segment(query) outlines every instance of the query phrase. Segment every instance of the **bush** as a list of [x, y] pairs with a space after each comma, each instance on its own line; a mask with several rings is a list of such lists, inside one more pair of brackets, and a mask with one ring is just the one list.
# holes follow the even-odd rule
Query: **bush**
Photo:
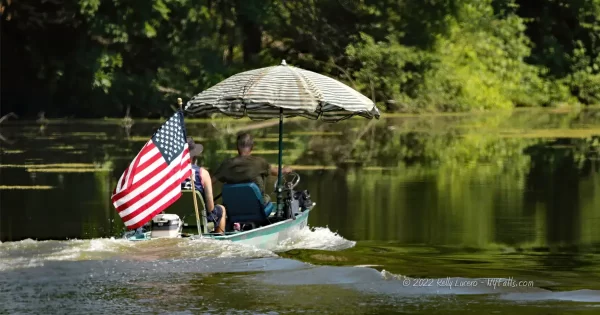
[[551, 94], [554, 85], [540, 77], [544, 69], [524, 62], [530, 53], [530, 42], [524, 34], [525, 27], [523, 19], [513, 14], [506, 15], [501, 18], [495, 16], [490, 1], [476, 1], [463, 5], [454, 17], [448, 17], [447, 25], [448, 29], [442, 34], [436, 36], [434, 44], [426, 48], [410, 47], [402, 44], [402, 39], [396, 40], [393, 36], [384, 42], [374, 42], [372, 38], [363, 34], [358, 44], [349, 45], [347, 52], [350, 58], [362, 62], [363, 67], [353, 73], [362, 90], [368, 90], [371, 80], [384, 99], [392, 99], [412, 110], [431, 110], [456, 111], [488, 109], [505, 109], [517, 106], [527, 106], [546, 105], [564, 96]]

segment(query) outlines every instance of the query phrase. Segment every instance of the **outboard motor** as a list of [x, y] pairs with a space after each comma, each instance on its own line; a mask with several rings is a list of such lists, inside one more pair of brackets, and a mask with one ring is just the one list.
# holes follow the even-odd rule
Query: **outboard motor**
[[304, 191], [300, 191], [294, 192], [294, 199], [298, 200], [299, 206], [302, 212], [303, 211], [304, 211], [312, 208], [313, 204], [313, 203], [310, 198], [310, 194], [308, 190], [302, 190]]
[[181, 221], [178, 215], [174, 214], [157, 214], [152, 220], [151, 238], [177, 238], [180, 234], [183, 226]]
[[[290, 219], [288, 218], [296, 219], [296, 216], [307, 210], [311, 209], [314, 204], [310, 198], [310, 194], [308, 190], [298, 191], [293, 190], [298, 184], [300, 180], [300, 176], [296, 172], [292, 172], [287, 175], [292, 175], [294, 178], [290, 181], [286, 181], [283, 186], [283, 192], [287, 193], [283, 199], [284, 203], [283, 210], [282, 214], [284, 219]], [[275, 184], [275, 190], [277, 190], [277, 181]], [[285, 177], [282, 178], [285, 180]]]

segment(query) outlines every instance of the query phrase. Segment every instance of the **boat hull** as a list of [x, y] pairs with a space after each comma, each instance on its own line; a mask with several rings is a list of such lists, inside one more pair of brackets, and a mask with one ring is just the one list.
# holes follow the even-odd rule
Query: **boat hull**
[[[266, 249], [270, 249], [274, 247], [282, 241], [291, 237], [294, 232], [302, 229], [307, 226], [308, 217], [311, 210], [306, 210], [298, 215], [293, 219], [289, 219], [251, 230], [245, 231], [228, 232], [224, 235], [211, 234], [191, 235], [188, 237], [195, 239], [201, 238], [206, 239], [212, 239], [232, 242], [249, 245], [259, 248]], [[142, 241], [152, 239], [150, 231], [142, 235], [132, 236], [128, 238], [131, 241]]]
[[294, 219], [289, 219], [262, 227], [247, 231], [228, 234], [221, 236], [216, 236], [212, 234], [203, 234], [202, 238], [210, 238], [218, 240], [225, 240], [243, 244], [251, 245], [260, 248], [268, 249], [276, 245], [280, 242], [291, 237], [294, 232], [302, 229], [307, 226], [308, 217], [311, 210], [306, 210], [300, 214]]

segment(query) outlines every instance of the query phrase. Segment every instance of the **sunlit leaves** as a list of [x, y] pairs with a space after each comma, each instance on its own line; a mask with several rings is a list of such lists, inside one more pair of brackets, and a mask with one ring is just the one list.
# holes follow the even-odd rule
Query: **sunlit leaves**
[[[284, 58], [291, 64], [328, 75], [343, 81], [369, 97], [373, 95], [381, 109], [388, 111], [457, 111], [581, 103], [600, 104], [600, 0], [546, 0], [535, 2], [520, 0], [353, 0], [199, 0], [157, 0], [137, 1], [115, 0], [54, 0], [41, 2], [13, 1], [5, 7], [3, 23], [3, 55], [19, 59], [10, 69], [8, 76], [25, 78], [20, 85], [37, 92], [29, 94], [65, 105], [51, 108], [69, 114], [122, 115], [122, 109], [131, 104], [134, 116], [154, 112], [170, 113], [166, 102], [178, 96], [188, 97], [205, 89], [234, 73], [251, 68], [277, 64]], [[15, 88], [4, 87], [3, 98], [9, 109], [24, 108]], [[30, 99], [21, 101], [34, 110], [42, 110], [42, 101]], [[78, 105], [80, 99], [86, 99], [86, 106]]]
[[[152, 8], [157, 12], [158, 12], [163, 19], [168, 20], [170, 11], [171, 11], [167, 6], [163, 0], [154, 0], [153, 3]], [[167, 0], [167, 2], [175, 2], [173, 1], [169, 1]]]
[[79, 1], [80, 13], [86, 16], [92, 16], [97, 12], [101, 2], [101, 0], [81, 0]]
[[114, 77], [114, 73], [116, 69], [122, 67], [123, 60], [120, 54], [102, 54], [98, 59], [98, 70], [95, 72], [93, 86], [97, 88], [103, 89], [104, 93], [108, 93], [113, 81]]

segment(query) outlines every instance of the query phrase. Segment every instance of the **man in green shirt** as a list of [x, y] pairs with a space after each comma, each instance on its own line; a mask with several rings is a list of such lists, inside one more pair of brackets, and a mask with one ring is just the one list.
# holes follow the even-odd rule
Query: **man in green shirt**
[[[214, 173], [213, 180], [216, 179], [223, 183], [231, 184], [249, 182], [253, 182], [257, 184], [263, 196], [263, 204], [270, 202], [270, 196], [265, 191], [265, 185], [269, 175], [278, 176], [278, 166], [271, 166], [264, 158], [251, 155], [253, 147], [253, 140], [251, 135], [247, 133], [238, 134], [237, 141], [237, 147], [238, 155], [234, 157], [226, 159], [222, 163]], [[282, 173], [286, 174], [292, 171], [290, 167], [282, 167]]]

